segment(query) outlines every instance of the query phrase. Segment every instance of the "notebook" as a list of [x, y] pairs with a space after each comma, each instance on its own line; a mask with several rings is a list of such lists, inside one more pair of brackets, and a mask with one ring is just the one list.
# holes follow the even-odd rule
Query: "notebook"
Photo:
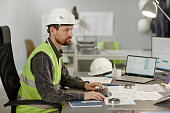
[[69, 101], [70, 106], [73, 107], [101, 107], [102, 106], [102, 102], [101, 101], [93, 100], [88, 100], [86, 101]]
[[154, 80], [155, 76], [155, 70], [156, 62], [156, 58], [154, 57], [137, 56], [132, 55], [128, 55], [127, 58], [126, 62], [125, 75], [120, 77], [116, 78], [116, 80], [120, 80], [134, 82], [140, 83], [144, 83]]

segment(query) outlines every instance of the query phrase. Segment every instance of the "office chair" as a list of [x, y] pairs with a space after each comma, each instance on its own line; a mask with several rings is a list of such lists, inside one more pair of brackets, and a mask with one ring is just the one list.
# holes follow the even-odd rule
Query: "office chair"
[[10, 30], [8, 26], [0, 26], [0, 75], [2, 83], [6, 93], [9, 100], [10, 101], [5, 104], [4, 103], [4, 107], [11, 106], [11, 113], [16, 113], [16, 106], [19, 105], [49, 105], [54, 107], [59, 110], [60, 113], [62, 109], [62, 107], [61, 105], [57, 103], [53, 103], [47, 102], [40, 100], [17, 100], [18, 92], [18, 91], [20, 87], [20, 81], [15, 65], [13, 58], [13, 55], [11, 43], [11, 39]]
[[29, 56], [35, 48], [34, 45], [33, 41], [29, 39], [26, 39], [25, 42], [27, 54], [27, 59]]

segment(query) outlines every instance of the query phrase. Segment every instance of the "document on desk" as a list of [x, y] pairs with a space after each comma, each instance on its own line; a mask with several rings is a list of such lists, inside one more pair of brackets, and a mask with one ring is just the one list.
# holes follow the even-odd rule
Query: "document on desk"
[[113, 86], [115, 87], [111, 86], [113, 87], [108, 87], [109, 91], [112, 91], [121, 92], [119, 93], [124, 92], [165, 92], [166, 91], [161, 85], [157, 84], [146, 85], [142, 84], [135, 84], [135, 86], [132, 86], [132, 89], [127, 89], [123, 87], [125, 86]]
[[108, 91], [114, 94], [115, 93], [119, 93], [119, 94], [123, 93], [127, 93], [131, 92], [134, 93], [132, 92], [137, 92], [135, 87], [133, 85], [132, 87], [134, 88], [130, 89], [124, 88], [124, 86], [108, 86]]
[[132, 93], [128, 93], [128, 95], [132, 98], [134, 99], [132, 100], [156, 100], [162, 97], [162, 95], [157, 92], [136, 92]]
[[108, 92], [111, 92], [112, 96], [117, 97], [119, 97], [121, 95], [122, 98], [123, 96], [124, 95], [133, 99], [134, 100], [156, 100], [162, 97], [163, 96], [156, 91], [152, 91], [150, 93], [147, 89], [147, 91], [140, 90], [137, 90], [137, 87], [135, 86], [131, 87], [133, 88], [131, 89], [124, 88], [124, 86], [109, 86], [108, 88]]
[[112, 78], [104, 77], [82, 77], [80, 78], [84, 81], [95, 82], [99, 82], [103, 84], [111, 84], [112, 80]]
[[101, 107], [102, 106], [102, 102], [101, 101], [93, 100], [89, 100], [87, 101], [69, 101], [70, 106], [73, 107]]
[[[105, 98], [105, 100], [104, 100], [106, 105], [136, 105], [135, 100], [134, 102], [133, 98], [129, 97], [128, 94], [120, 94], [118, 95], [113, 95], [109, 97]], [[116, 98], [120, 99], [120, 103], [109, 103], [109, 99], [111, 98]]]
[[154, 91], [159, 92], [165, 92], [166, 90], [159, 84], [153, 84], [147, 85], [139, 84], [135, 84], [135, 86], [138, 92], [139, 91], [152, 92]]

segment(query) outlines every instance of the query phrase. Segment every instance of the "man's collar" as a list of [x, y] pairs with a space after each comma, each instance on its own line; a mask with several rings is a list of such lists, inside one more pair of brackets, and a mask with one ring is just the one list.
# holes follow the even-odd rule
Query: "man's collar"
[[47, 44], [49, 41], [49, 43], [54, 51], [57, 57], [58, 58], [62, 57], [62, 54], [63, 52], [60, 48], [59, 52], [53, 43], [50, 38], [46, 39], [48, 40]]

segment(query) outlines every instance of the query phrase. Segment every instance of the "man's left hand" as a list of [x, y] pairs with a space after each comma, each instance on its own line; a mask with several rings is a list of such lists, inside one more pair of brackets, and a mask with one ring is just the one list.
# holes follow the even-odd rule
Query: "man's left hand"
[[85, 83], [84, 89], [85, 87], [86, 90], [90, 90], [95, 91], [95, 87], [97, 86], [101, 89], [99, 90], [103, 90], [104, 88], [104, 87], [101, 83], [97, 82], [92, 82], [94, 83]]

